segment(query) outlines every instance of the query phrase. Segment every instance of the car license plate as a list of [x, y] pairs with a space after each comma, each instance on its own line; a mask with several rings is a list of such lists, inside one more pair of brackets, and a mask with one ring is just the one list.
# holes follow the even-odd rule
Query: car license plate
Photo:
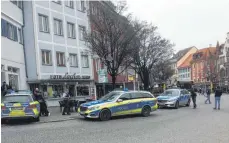
[[158, 105], [164, 105], [164, 103], [162, 103], [158, 102]]
[[13, 107], [10, 109], [15, 110], [23, 110], [23, 107]]

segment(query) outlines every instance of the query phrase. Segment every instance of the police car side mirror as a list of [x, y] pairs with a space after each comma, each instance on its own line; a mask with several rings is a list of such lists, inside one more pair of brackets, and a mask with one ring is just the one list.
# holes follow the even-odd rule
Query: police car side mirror
[[122, 102], [123, 100], [122, 99], [118, 99], [117, 102]]

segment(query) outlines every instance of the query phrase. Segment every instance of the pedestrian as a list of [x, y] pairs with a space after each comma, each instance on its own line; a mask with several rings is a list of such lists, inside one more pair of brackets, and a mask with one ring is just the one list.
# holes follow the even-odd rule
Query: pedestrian
[[36, 88], [34, 92], [35, 97], [36, 101], [38, 101], [40, 103], [41, 111], [40, 109], [40, 114], [44, 114], [46, 116], [50, 116], [50, 112], [48, 111], [46, 102], [41, 93], [40, 93], [38, 88]]
[[1, 93], [3, 97], [6, 95], [9, 88], [9, 87], [4, 80], [2, 87], [1, 85]]
[[211, 90], [209, 89], [208, 88], [206, 92], [207, 96], [206, 94], [207, 100], [206, 98], [205, 103], [206, 105], [208, 101], [210, 105], [211, 103], [210, 98]]
[[193, 105], [194, 110], [197, 106], [196, 103], [196, 99], [197, 95], [194, 90], [195, 89], [191, 89], [190, 93], [191, 91], [191, 96], [193, 104]]
[[62, 114], [63, 115], [65, 115], [67, 112], [67, 115], [71, 115], [70, 112], [70, 108], [69, 104], [70, 100], [69, 101], [70, 95], [68, 91], [67, 91], [64, 93], [63, 94], [64, 108]]
[[217, 107], [219, 111], [220, 109], [220, 103], [222, 92], [219, 86], [218, 85], [215, 91], [215, 108], [213, 109], [217, 109]]

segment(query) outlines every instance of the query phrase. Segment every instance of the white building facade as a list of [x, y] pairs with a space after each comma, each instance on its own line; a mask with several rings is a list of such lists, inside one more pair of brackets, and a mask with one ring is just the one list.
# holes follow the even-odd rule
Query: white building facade
[[26, 71], [24, 53], [24, 48], [23, 44], [24, 44], [22, 29], [24, 24], [23, 21], [23, 6], [22, 2], [16, 1], [10, 2], [12, 1], [2, 1], [1, 4], [2, 4], [1, 9], [1, 82], [6, 81], [7, 84], [11, 85], [14, 90], [24, 90], [28, 89], [28, 86], [26, 82]]
[[25, 28], [24, 26], [25, 46], [26, 57], [28, 76], [28, 82], [31, 90], [37, 87], [43, 91], [48, 93], [48, 97], [53, 98], [58, 98], [67, 90], [74, 96], [86, 96], [94, 94], [94, 84], [92, 58], [84, 38], [84, 33], [90, 29], [89, 25], [87, 12], [88, 6], [88, 1], [23, 1], [24, 7]]
[[218, 48], [218, 61], [217, 66], [218, 64], [219, 80], [219, 85], [223, 87], [225, 87], [226, 90], [229, 90], [229, 33], [228, 31], [226, 39], [224, 44], [220, 45]]

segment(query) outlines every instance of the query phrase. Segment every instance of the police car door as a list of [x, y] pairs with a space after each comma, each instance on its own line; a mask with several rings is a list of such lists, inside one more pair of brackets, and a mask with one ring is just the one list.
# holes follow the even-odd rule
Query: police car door
[[184, 105], [185, 103], [185, 97], [186, 99], [185, 95], [185, 91], [183, 90], [181, 90], [180, 93], [180, 98], [179, 103], [180, 105]]
[[116, 104], [117, 105], [116, 108], [116, 113], [113, 114], [118, 115], [131, 114], [130, 105], [131, 98], [131, 94], [129, 93], [125, 93], [118, 98], [122, 100], [123, 101]]

